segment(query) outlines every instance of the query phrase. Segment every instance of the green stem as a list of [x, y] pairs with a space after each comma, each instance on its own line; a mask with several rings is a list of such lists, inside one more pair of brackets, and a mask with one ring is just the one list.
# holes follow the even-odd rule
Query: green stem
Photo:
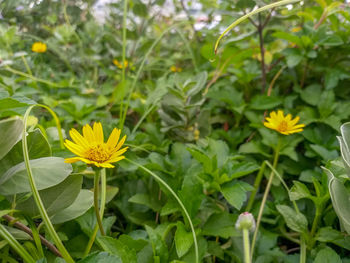
[[243, 239], [244, 253], [245, 263], [251, 263], [250, 252], [249, 234], [249, 230], [244, 228], [242, 229], [243, 235]]
[[104, 216], [100, 214], [99, 207], [99, 185], [100, 173], [100, 169], [96, 170], [94, 178], [94, 208], [98, 226], [99, 226], [100, 231], [101, 235], [103, 235], [104, 237], [105, 234], [102, 223], [102, 216]]
[[227, 33], [236, 26], [245, 20], [254, 15], [266, 10], [278, 7], [284, 5], [292, 3], [302, 1], [300, 0], [282, 0], [284, 1], [279, 1], [262, 7], [255, 10], [241, 17], [235, 21], [228, 27], [226, 28], [224, 32], [220, 35], [215, 44], [214, 50], [216, 54], [216, 52], [220, 41], [225, 35]]
[[48, 81], [43, 79], [37, 78], [29, 74], [25, 73], [21, 71], [16, 70], [8, 66], [6, 66], [5, 69], [6, 70], [17, 75], [19, 75], [33, 80], [39, 82], [46, 84], [50, 86], [56, 87], [59, 88], [63, 88], [64, 86]]
[[192, 221], [190, 216], [186, 208], [180, 199], [177, 195], [167, 183], [157, 175], [142, 165], [139, 164], [127, 158], [124, 159], [126, 160], [142, 169], [152, 176], [153, 177], [167, 189], [173, 196], [177, 201], [184, 213], [190, 225], [190, 226], [192, 233], [194, 243], [195, 253], [195, 263], [199, 263], [199, 258], [198, 245], [196, 235]]
[[[104, 167], [101, 172], [101, 200], [100, 211], [100, 215], [103, 219], [104, 210], [105, 208], [106, 198], [106, 171]], [[84, 253], [83, 258], [87, 256], [89, 253], [95, 240], [99, 229], [99, 225], [97, 223], [94, 228], [93, 232], [90, 238], [87, 246]]]
[[254, 200], [262, 180], [266, 165], [266, 162], [264, 161], [261, 166], [257, 176], [254, 183], [254, 189], [251, 194], [246, 208], [245, 211], [249, 212], [251, 209], [254, 203]]
[[19, 254], [26, 263], [34, 263], [36, 262], [33, 258], [24, 248], [8, 231], [1, 223], [0, 226], [0, 235], [3, 239], [7, 241], [10, 246]]
[[49, 107], [42, 105], [31, 105], [27, 110], [24, 116], [24, 126], [22, 134], [22, 147], [25, 165], [27, 172], [29, 183], [32, 191], [33, 197], [37, 206], [43, 221], [45, 224], [49, 234], [51, 237], [67, 263], [74, 263], [74, 261], [64, 246], [58, 235], [55, 230], [45, 209], [44, 205], [41, 199], [37, 188], [34, 179], [30, 163], [28, 149], [26, 132], [27, 122], [28, 117], [32, 109], [36, 106], [40, 106], [45, 108]]
[[300, 263], [306, 263], [306, 243], [303, 236], [301, 236], [300, 252]]
[[[257, 236], [259, 229], [260, 224], [262, 217], [265, 205], [272, 183], [274, 176], [275, 172], [271, 171], [269, 178], [263, 197], [260, 207], [257, 219], [256, 228], [253, 236], [251, 248], [251, 258], [253, 258], [254, 250]], [[273, 163], [273, 168], [276, 168], [278, 162], [282, 141], [281, 137], [279, 136], [278, 142], [276, 147], [275, 149], [275, 153]]]

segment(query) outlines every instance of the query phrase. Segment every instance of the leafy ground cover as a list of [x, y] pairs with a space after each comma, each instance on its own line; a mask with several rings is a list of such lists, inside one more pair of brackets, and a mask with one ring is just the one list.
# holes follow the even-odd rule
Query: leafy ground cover
[[350, 140], [349, 130], [350, 106], [349, 42], [350, 28], [349, 3], [327, 0], [305, 1], [236, 0], [232, 1], [201, 0], [197, 1], [127, 0], [108, 3], [100, 16], [96, 17], [96, 1], [5, 1], [0, 2], [0, 257], [3, 262], [105, 262], [142, 263], [191, 262], [350, 262], [350, 206], [349, 202]]

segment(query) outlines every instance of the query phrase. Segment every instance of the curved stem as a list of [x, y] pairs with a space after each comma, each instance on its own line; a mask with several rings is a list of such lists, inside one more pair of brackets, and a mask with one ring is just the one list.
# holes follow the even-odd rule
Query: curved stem
[[[106, 171], [104, 167], [101, 172], [101, 196], [100, 215], [102, 219], [103, 217], [105, 207], [106, 199]], [[84, 252], [83, 258], [87, 256], [89, 253], [95, 240], [99, 229], [99, 225], [97, 223], [94, 228], [93, 232], [90, 238], [87, 246]]]
[[1, 223], [0, 225], [0, 235], [3, 239], [7, 241], [10, 246], [23, 258], [24, 262], [30, 263], [34, 263], [36, 262], [33, 258], [24, 248], [8, 231]]
[[[256, 228], [253, 236], [251, 248], [251, 258], [253, 258], [254, 250], [257, 236], [259, 229], [260, 224], [262, 217], [265, 205], [272, 183], [275, 173], [272, 171], [270, 174], [269, 178], [263, 197], [260, 207], [258, 215], [257, 220]], [[282, 142], [280, 135], [278, 141], [276, 148], [275, 149], [275, 153], [273, 163], [273, 168], [276, 168], [278, 162], [280, 150]]]
[[[41, 105], [31, 105], [27, 110], [24, 116], [24, 126], [22, 134], [22, 147], [25, 165], [27, 172], [29, 183], [32, 191], [33, 197], [37, 206], [41, 216], [45, 224], [49, 234], [51, 237], [67, 263], [74, 263], [74, 261], [64, 246], [53, 226], [48, 215], [46, 211], [43, 203], [40, 197], [39, 192], [36, 186], [33, 175], [30, 163], [28, 149], [26, 132], [27, 122], [28, 117], [32, 109], [36, 106], [43, 106]], [[49, 108], [45, 106], [44, 108]]]
[[94, 207], [97, 223], [100, 230], [101, 235], [103, 235], [104, 237], [105, 234], [102, 223], [102, 216], [99, 211], [99, 203], [98, 205], [99, 199], [99, 184], [100, 174], [100, 170], [96, 170], [94, 178]]
[[265, 160], [262, 164], [257, 176], [254, 183], [254, 189], [251, 194], [246, 208], [245, 211], [249, 212], [253, 206], [255, 197], [261, 183], [261, 179], [262, 180], [266, 165], [266, 164]]
[[194, 242], [196, 263], [199, 263], [199, 258], [198, 245], [196, 235], [192, 221], [190, 216], [186, 208], [180, 199], [171, 187], [162, 179], [157, 175], [142, 165], [139, 164], [127, 158], [124, 159], [126, 160], [142, 169], [148, 173], [153, 177], [167, 189], [173, 196], [177, 201], [184, 213], [190, 225]]

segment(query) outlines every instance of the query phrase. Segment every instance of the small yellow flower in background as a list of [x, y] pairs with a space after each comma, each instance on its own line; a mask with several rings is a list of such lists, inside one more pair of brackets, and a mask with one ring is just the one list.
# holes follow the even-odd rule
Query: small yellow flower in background
[[83, 136], [74, 128], [70, 130], [69, 134], [73, 141], [65, 140], [64, 144], [70, 151], [79, 156], [65, 159], [65, 163], [73, 163], [78, 161], [82, 161], [88, 164], [97, 166], [98, 167], [112, 168], [114, 167], [111, 163], [118, 162], [126, 157], [121, 155], [127, 151], [128, 147], [121, 149], [126, 139], [126, 135], [120, 140], [121, 129], [114, 128], [108, 139], [106, 143], [104, 141], [103, 129], [100, 122], [95, 122], [92, 129], [88, 124], [83, 127]]
[[298, 26], [300, 27], [295, 27], [291, 29], [291, 32], [295, 32], [294, 33], [298, 32], [302, 30], [302, 27]]
[[284, 116], [284, 114], [282, 110], [278, 110], [277, 113], [274, 111], [270, 113], [270, 116], [266, 118], [266, 122], [264, 122], [264, 126], [271, 129], [275, 130], [282, 134], [287, 135], [289, 135], [295, 133], [301, 132], [305, 126], [304, 124], [300, 124], [296, 125], [298, 122], [300, 118], [298, 116], [293, 119], [291, 114]]
[[40, 42], [37, 42], [33, 43], [32, 47], [32, 51], [38, 53], [45, 53], [47, 49], [47, 45], [44, 43]]
[[124, 68], [122, 67], [127, 68], [129, 63], [128, 62], [127, 60], [124, 61], [124, 65], [121, 64], [117, 59], [113, 59], [113, 64], [117, 66], [119, 69], [123, 69]]
[[173, 72], [182, 72], [182, 68], [180, 67], [174, 66], [174, 65], [170, 67], [170, 70]]

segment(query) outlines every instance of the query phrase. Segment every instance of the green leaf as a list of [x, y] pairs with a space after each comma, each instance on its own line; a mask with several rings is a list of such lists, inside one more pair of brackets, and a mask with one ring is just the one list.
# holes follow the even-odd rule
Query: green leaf
[[226, 183], [221, 186], [221, 192], [224, 196], [227, 201], [238, 210], [240, 210], [243, 204], [246, 200], [247, 199], [246, 192], [248, 191], [252, 191], [254, 188], [248, 184], [244, 182], [240, 181], [235, 181], [237, 182], [230, 182]]
[[282, 104], [282, 100], [280, 98], [272, 96], [262, 95], [256, 95], [252, 100], [249, 106], [251, 109], [260, 110], [265, 110], [272, 109]]
[[176, 248], [177, 254], [180, 258], [188, 252], [188, 251], [191, 247], [193, 243], [193, 239], [192, 232], [187, 232], [183, 223], [179, 221], [177, 223], [177, 229], [175, 233], [175, 237], [174, 237]]
[[[49, 216], [53, 215], [66, 208], [72, 204], [77, 197], [81, 189], [82, 184], [83, 180], [82, 175], [70, 175], [62, 182], [52, 187], [39, 191], [40, 196], [43, 202], [45, 208]], [[28, 214], [33, 217], [34, 216], [39, 215], [39, 211], [35, 202], [32, 196], [23, 202], [17, 204], [16, 208]]]
[[100, 236], [102, 237], [98, 237], [99, 244], [101, 245], [104, 250], [114, 255], [116, 255], [121, 258], [123, 263], [125, 262], [132, 263], [137, 263], [137, 259], [135, 250], [131, 249], [126, 245], [122, 242], [114, 238], [106, 236]]
[[[23, 130], [23, 124], [22, 120], [17, 117], [13, 118], [12, 118], [0, 121], [0, 146], [1, 144], [0, 151], [0, 160], [8, 153], [17, 142], [19, 140]], [[1, 102], [0, 100], [0, 105], [2, 105]]]
[[276, 207], [279, 212], [283, 217], [288, 227], [295, 231], [300, 233], [304, 233], [308, 231], [308, 223], [306, 218], [303, 214], [299, 213], [298, 213], [293, 209], [287, 206], [283, 205], [277, 205]]
[[145, 227], [147, 232], [149, 236], [150, 241], [151, 241], [154, 253], [154, 262], [168, 262], [169, 255], [168, 248], [166, 244], [159, 233], [154, 229], [146, 225]]
[[115, 255], [111, 255], [106, 252], [96, 252], [92, 254], [77, 262], [82, 263], [119, 263], [123, 263], [120, 257]]
[[235, 221], [237, 218], [233, 216], [233, 215], [226, 212], [221, 212], [223, 213], [216, 213], [210, 216], [210, 217], [204, 225], [202, 229], [202, 233], [203, 235], [214, 236], [219, 236], [223, 238], [228, 238], [232, 236], [236, 236], [239, 235], [236, 229], [235, 228]]
[[343, 262], [337, 253], [332, 249], [328, 247], [326, 247], [318, 252], [314, 261], [314, 263], [341, 263]]
[[131, 197], [128, 201], [134, 203], [144, 205], [150, 208], [155, 211], [160, 211], [160, 210], [162, 207], [159, 200], [148, 194], [144, 194], [138, 193]]
[[[28, 152], [31, 159], [36, 159], [51, 156], [51, 148], [48, 142], [42, 133], [40, 129], [36, 129], [33, 131], [28, 133], [27, 138]], [[22, 139], [16, 143], [3, 159], [0, 160], [0, 176], [12, 167], [24, 161], [23, 160]]]
[[229, 177], [232, 178], [232, 179], [241, 177], [252, 173], [260, 168], [256, 163], [252, 162], [248, 162], [244, 161], [245, 162], [236, 163], [235, 162], [230, 170], [230, 174]]
[[[64, 159], [59, 157], [45, 157], [29, 161], [30, 162], [35, 182], [38, 190], [40, 190], [51, 187], [63, 181], [72, 171], [72, 166], [69, 164], [64, 162]], [[24, 162], [23, 162], [11, 168], [0, 177], [0, 192], [4, 195], [9, 195], [21, 193], [30, 192], [31, 190], [30, 186], [28, 182], [27, 173]]]
[[63, 210], [62, 210], [55, 214], [51, 217], [51, 220], [53, 224], [59, 224], [76, 218], [82, 215], [88, 210], [92, 207], [93, 203], [93, 192], [92, 192], [88, 190], [82, 189], [75, 200], [74, 201], [71, 205]]
[[298, 181], [293, 181], [294, 184], [289, 193], [290, 199], [292, 201], [298, 200], [304, 198], [311, 198], [312, 196], [306, 185]]

